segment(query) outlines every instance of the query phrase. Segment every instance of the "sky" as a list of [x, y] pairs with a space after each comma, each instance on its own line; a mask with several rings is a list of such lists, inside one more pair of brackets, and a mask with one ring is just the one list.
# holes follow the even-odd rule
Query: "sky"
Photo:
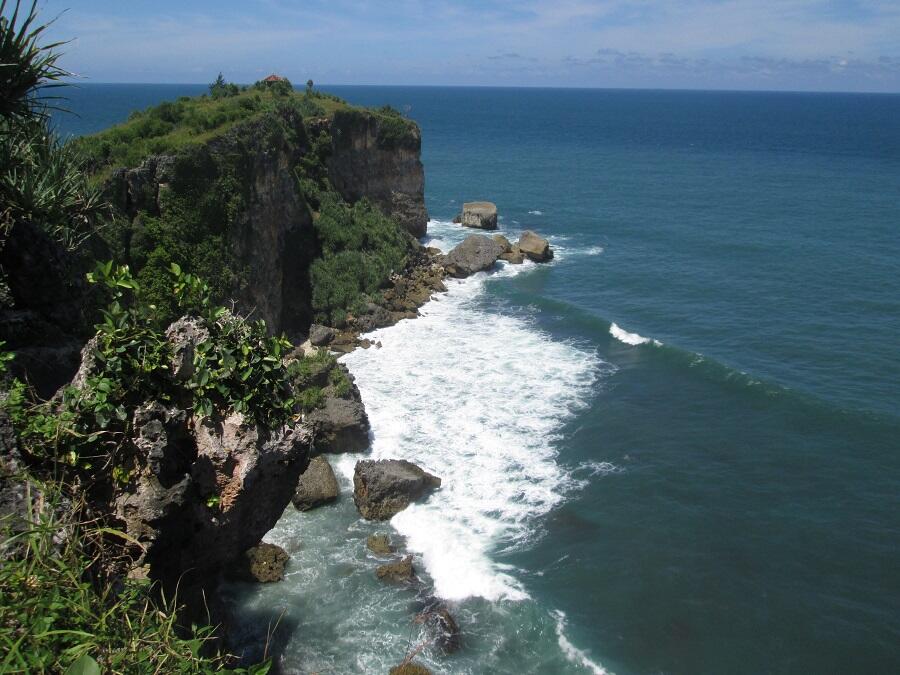
[[357, 84], [599, 87], [900, 92], [900, 0], [517, 0], [151, 0], [39, 0], [43, 18], [58, 16], [51, 30], [53, 39], [70, 39], [62, 65], [91, 82], [207, 83], [221, 70], [229, 82], [250, 83], [272, 72], [288, 76], [294, 83]]

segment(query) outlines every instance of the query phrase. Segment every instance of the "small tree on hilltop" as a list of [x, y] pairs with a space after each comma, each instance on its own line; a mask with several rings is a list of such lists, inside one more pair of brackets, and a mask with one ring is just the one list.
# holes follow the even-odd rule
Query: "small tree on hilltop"
[[223, 76], [222, 72], [220, 72], [215, 81], [211, 84], [209, 86], [210, 95], [214, 98], [220, 98], [227, 95], [227, 84]]
[[314, 83], [312, 79], [309, 79], [306, 84], [306, 93], [307, 95], [311, 95], [313, 91], [313, 89]]

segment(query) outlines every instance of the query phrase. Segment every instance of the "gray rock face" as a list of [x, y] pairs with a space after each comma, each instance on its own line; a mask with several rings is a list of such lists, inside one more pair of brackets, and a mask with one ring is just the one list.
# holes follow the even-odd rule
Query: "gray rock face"
[[441, 479], [425, 471], [410, 461], [392, 460], [363, 460], [356, 464], [354, 476], [354, 500], [358, 510], [363, 517], [370, 520], [387, 520], [410, 505], [409, 504], [422, 498], [441, 485]]
[[459, 278], [463, 278], [480, 271], [486, 270], [493, 266], [502, 253], [502, 246], [491, 238], [484, 235], [470, 235], [440, 260], [444, 267], [450, 275]]
[[193, 359], [194, 359], [196, 345], [209, 339], [209, 332], [202, 324], [200, 320], [192, 317], [184, 317], [172, 323], [166, 331], [166, 337], [173, 347], [172, 370], [173, 375], [177, 380], [186, 381], [191, 377], [194, 371]]
[[497, 229], [497, 210], [496, 205], [490, 202], [482, 201], [464, 203], [461, 215], [461, 225], [468, 227], [492, 230]]
[[[336, 397], [330, 389], [326, 389], [326, 401], [323, 407], [315, 410], [306, 416], [306, 424], [313, 430], [316, 451], [322, 453], [360, 452], [369, 446], [369, 436], [370, 424], [358, 389], [352, 379], [349, 391], [344, 396]], [[343, 365], [339, 363], [339, 368], [344, 368], [347, 378], [351, 377]]]
[[[366, 111], [347, 110], [336, 112], [331, 126], [332, 138], [332, 152], [328, 165], [331, 182], [344, 199], [352, 203], [364, 197], [376, 204], [383, 212], [397, 220], [415, 237], [425, 236], [428, 218], [424, 201], [424, 171], [420, 159], [421, 137], [418, 127], [404, 120], [390, 121]], [[398, 128], [403, 133], [393, 133]]]
[[334, 329], [329, 327], [318, 324], [313, 324], [310, 326], [308, 339], [313, 346], [324, 346], [328, 344], [334, 339], [335, 335]]
[[339, 494], [339, 485], [332, 468], [325, 457], [319, 456], [313, 458], [305, 472], [301, 475], [294, 495], [292, 499], [293, 504], [299, 511], [307, 511], [318, 506], [335, 501]]
[[553, 258], [553, 253], [547, 240], [541, 237], [532, 231], [526, 230], [520, 237], [518, 247], [524, 255], [535, 262], [546, 262]]

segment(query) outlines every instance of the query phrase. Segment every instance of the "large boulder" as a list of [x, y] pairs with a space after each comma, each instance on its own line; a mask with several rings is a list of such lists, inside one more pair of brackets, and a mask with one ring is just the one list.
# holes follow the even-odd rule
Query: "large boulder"
[[354, 500], [358, 510], [363, 517], [370, 520], [387, 520], [441, 485], [441, 479], [425, 471], [416, 465], [405, 460], [364, 460], [357, 462], [354, 474]]
[[461, 215], [461, 225], [468, 227], [491, 230], [497, 229], [497, 209], [496, 205], [490, 202], [482, 201], [472, 202], [464, 203]]
[[535, 262], [546, 262], [553, 258], [553, 253], [547, 240], [541, 237], [531, 230], [526, 230], [520, 237], [518, 244], [520, 251], [531, 260]]
[[307, 469], [300, 477], [292, 502], [299, 511], [307, 511], [318, 506], [335, 501], [339, 494], [339, 486], [333, 470], [325, 457], [317, 456], [311, 460]]
[[524, 262], [524, 255], [518, 245], [514, 245], [504, 236], [500, 234], [494, 234], [492, 237], [500, 246], [502, 250], [499, 259], [506, 261], [512, 264], [520, 264]]
[[308, 339], [312, 346], [324, 346], [330, 343], [335, 338], [335, 330], [332, 328], [327, 326], [316, 324], [312, 324], [309, 330], [309, 334]]
[[248, 550], [236, 560], [233, 568], [228, 571], [230, 577], [241, 581], [267, 583], [281, 581], [284, 576], [284, 571], [289, 558], [287, 552], [279, 546], [264, 542]]
[[367, 539], [367, 548], [376, 555], [384, 557], [390, 556], [394, 552], [394, 548], [391, 543], [388, 535], [382, 534], [372, 534]]
[[442, 263], [447, 272], [452, 276], [460, 278], [491, 268], [502, 253], [502, 248], [499, 243], [484, 235], [471, 235], [442, 258]]
[[432, 637], [434, 643], [444, 651], [449, 653], [458, 650], [461, 645], [461, 632], [458, 624], [445, 604], [436, 599], [432, 599], [423, 611], [417, 615], [416, 621], [425, 625]]

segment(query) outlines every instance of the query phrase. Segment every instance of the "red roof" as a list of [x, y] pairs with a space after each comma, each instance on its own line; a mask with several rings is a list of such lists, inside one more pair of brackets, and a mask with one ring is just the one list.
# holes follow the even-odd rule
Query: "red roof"
[[262, 81], [267, 82], [277, 82], [284, 81], [285, 78], [279, 76], [275, 74], [272, 74], [268, 76]]

